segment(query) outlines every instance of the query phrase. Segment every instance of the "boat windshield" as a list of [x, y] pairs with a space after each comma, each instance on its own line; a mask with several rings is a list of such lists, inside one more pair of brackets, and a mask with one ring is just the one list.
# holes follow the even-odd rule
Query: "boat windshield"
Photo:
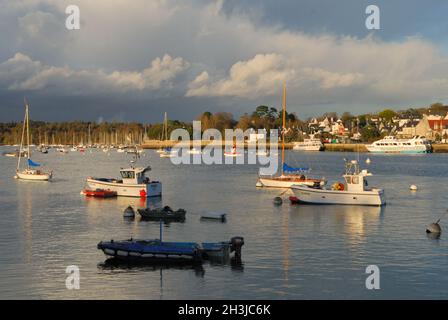
[[135, 177], [135, 172], [133, 171], [121, 171], [121, 174], [122, 178], [127, 179], [134, 179]]

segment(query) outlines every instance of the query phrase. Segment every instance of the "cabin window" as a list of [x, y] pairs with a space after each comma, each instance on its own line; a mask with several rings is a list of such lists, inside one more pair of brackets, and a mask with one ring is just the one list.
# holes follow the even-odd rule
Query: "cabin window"
[[134, 179], [135, 177], [135, 173], [132, 171], [122, 171], [121, 174], [122, 178], [125, 179]]
[[352, 179], [352, 183], [354, 184], [358, 184], [359, 182], [359, 177], [357, 176], [353, 176]]

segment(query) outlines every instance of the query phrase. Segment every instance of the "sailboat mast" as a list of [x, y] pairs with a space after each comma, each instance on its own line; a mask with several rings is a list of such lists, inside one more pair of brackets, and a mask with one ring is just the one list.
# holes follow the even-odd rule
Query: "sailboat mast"
[[[30, 135], [29, 118], [29, 110], [28, 103], [27, 102], [26, 107], [27, 131], [27, 146], [28, 144], [27, 151], [27, 159], [29, 159], [31, 158], [30, 149]], [[27, 161], [27, 165], [29, 169], [29, 164]]]
[[282, 136], [281, 134], [282, 140], [282, 160], [281, 171], [283, 176], [283, 172], [284, 174], [283, 168], [285, 157], [285, 147], [284, 143], [285, 137], [285, 132], [286, 126], [285, 128], [286, 118], [286, 86], [284, 82], [283, 87], [282, 106]]
[[20, 164], [23, 147], [24, 138], [25, 134], [26, 121], [27, 117], [27, 112], [25, 112], [23, 123], [23, 125], [21, 139], [19, 151], [19, 154], [17, 166], [17, 172], [18, 172], [20, 168]]

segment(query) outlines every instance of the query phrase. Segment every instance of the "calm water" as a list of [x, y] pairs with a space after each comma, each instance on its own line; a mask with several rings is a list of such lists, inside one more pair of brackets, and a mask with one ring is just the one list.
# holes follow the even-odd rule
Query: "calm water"
[[[204, 264], [202, 269], [153, 266], [131, 267], [104, 265], [105, 257], [95, 246], [101, 240], [135, 238], [157, 238], [159, 230], [158, 223], [124, 220], [121, 213], [127, 205], [146, 206], [137, 199], [87, 199], [79, 194], [88, 175], [117, 177], [119, 166], [125, 166], [129, 157], [112, 151], [109, 156], [98, 149], [84, 155], [79, 153], [59, 154], [53, 151], [46, 155], [36, 154], [34, 160], [45, 164], [56, 172], [52, 183], [25, 182], [13, 180], [16, 158], [0, 157], [0, 202], [2, 206], [0, 226], [0, 298], [77, 299], [217, 299], [234, 298], [238, 299], [381, 298], [448, 298], [448, 246], [446, 232], [437, 241], [425, 235], [425, 226], [439, 218], [448, 206], [448, 153], [418, 156], [370, 155], [372, 162], [368, 167], [375, 175], [369, 179], [370, 184], [385, 187], [388, 204], [383, 209], [366, 207], [291, 205], [285, 201], [281, 207], [273, 207], [272, 200], [281, 190], [258, 190], [254, 187], [258, 170], [256, 165], [175, 166], [167, 159], [160, 159], [154, 151], [147, 150], [140, 162], [152, 164], [152, 177], [163, 181], [163, 199], [158, 204], [187, 209], [186, 223], [172, 223], [164, 227], [164, 240], [193, 241], [222, 241], [239, 234], [245, 238], [242, 266]], [[357, 156], [349, 153], [291, 153], [286, 154], [290, 165], [310, 165], [316, 175], [339, 180], [343, 170], [343, 158]], [[365, 290], [365, 267], [371, 264], [379, 265], [381, 272], [381, 290]], [[78, 265], [81, 273], [81, 290], [65, 289], [65, 268], [69, 265]], [[228, 223], [201, 222], [199, 216], [205, 209], [228, 212]], [[420, 190], [412, 193], [408, 188], [410, 184], [417, 184]], [[442, 228], [448, 227], [448, 214], [441, 222]], [[360, 154], [362, 164], [367, 155]]]

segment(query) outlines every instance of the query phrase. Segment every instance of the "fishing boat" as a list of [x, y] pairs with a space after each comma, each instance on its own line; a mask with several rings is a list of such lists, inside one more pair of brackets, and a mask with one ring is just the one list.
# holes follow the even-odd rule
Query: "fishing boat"
[[117, 196], [140, 197], [146, 198], [147, 197], [157, 197], [162, 195], [162, 183], [158, 181], [154, 181], [147, 177], [146, 178], [146, 173], [152, 169], [149, 167], [132, 167], [120, 169], [121, 179], [88, 177], [86, 180], [86, 184], [88, 188], [93, 190], [100, 189], [106, 189], [117, 192]]
[[[40, 167], [40, 164], [32, 161], [31, 156], [30, 144], [31, 140], [30, 138], [31, 136], [29, 122], [29, 105], [25, 100], [25, 115], [23, 125], [20, 147], [18, 155], [19, 155], [17, 165], [15, 178], [17, 179], [37, 181], [49, 181], [52, 176], [52, 172], [45, 172], [41, 170], [34, 168]], [[22, 153], [25, 149], [24, 144], [26, 138], [26, 149], [27, 167], [23, 170], [20, 169], [20, 165], [22, 157]]]
[[101, 189], [97, 189], [93, 190], [89, 189], [85, 189], [81, 192], [86, 196], [90, 197], [105, 198], [109, 198], [116, 197], [118, 192], [109, 190]]
[[369, 145], [365, 145], [368, 151], [374, 153], [398, 153], [405, 154], [426, 153], [430, 153], [432, 150], [432, 146], [429, 140], [424, 137], [420, 136], [416, 136], [411, 139], [398, 139], [393, 136], [387, 136], [382, 139], [377, 141], [376, 141]]
[[293, 185], [291, 188], [299, 202], [314, 204], [331, 204], [354, 205], [362, 205], [381, 206], [386, 203], [383, 189], [368, 187], [367, 176], [373, 175], [366, 170], [360, 170], [358, 160], [353, 160], [351, 161], [346, 161], [346, 171], [343, 177], [346, 184], [338, 182], [333, 184], [331, 188], [316, 187], [312, 187], [301, 185]]
[[165, 208], [159, 209], [152, 209], [148, 208], [144, 209], [137, 209], [137, 212], [141, 215], [142, 219], [148, 220], [152, 220], [175, 221], [183, 221], [185, 220], [186, 212], [184, 209], [179, 209], [175, 211], [174, 211], [168, 206], [163, 207]]
[[293, 185], [301, 185], [316, 186], [324, 184], [326, 182], [322, 179], [309, 178], [306, 174], [309, 172], [309, 168], [298, 168], [292, 167], [285, 163], [285, 134], [287, 130], [286, 127], [286, 87], [284, 83], [283, 87], [282, 108], [282, 134], [281, 138], [282, 142], [281, 165], [281, 174], [277, 176], [260, 176], [256, 184], [257, 187], [285, 188], [289, 188]]

